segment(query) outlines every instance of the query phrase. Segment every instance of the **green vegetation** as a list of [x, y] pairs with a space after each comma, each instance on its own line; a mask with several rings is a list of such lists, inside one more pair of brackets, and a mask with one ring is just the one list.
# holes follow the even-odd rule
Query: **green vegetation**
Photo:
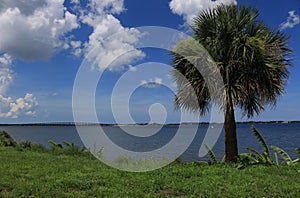
[[17, 144], [14, 140], [8, 133], [4, 131], [0, 131], [0, 146], [8, 147], [9, 146], [15, 147]]
[[83, 156], [62, 154], [60, 155], [54, 155], [48, 152], [37, 152], [29, 150], [20, 151], [10, 147], [0, 147], [0, 197], [113, 197], [158, 197], [177, 196], [200, 197], [297, 197], [300, 192], [299, 184], [300, 178], [299, 166], [292, 167], [284, 166], [264, 166], [260, 165], [252, 166], [239, 170], [236, 165], [221, 164], [209, 165], [202, 163], [179, 164], [175, 163], [161, 169], [155, 171], [143, 173], [133, 173], [123, 172], [109, 167], [97, 160], [93, 158]]
[[[151, 172], [137, 173], [126, 172], [111, 168], [102, 163], [85, 150], [71, 143], [65, 142], [61, 145], [49, 140], [51, 148], [47, 149], [41, 145], [34, 144], [27, 141], [13, 144], [2, 144], [9, 140], [14, 142], [7, 132], [0, 132], [1, 141], [0, 142], [0, 197], [172, 197], [176, 196], [189, 197], [297, 197], [300, 192], [299, 184], [300, 182], [300, 163], [295, 163], [291, 166], [284, 163], [278, 167], [273, 164], [258, 163], [256, 164], [250, 163], [241, 170], [241, 167], [245, 161], [233, 164], [223, 163], [218, 163], [212, 150], [208, 147], [206, 148], [210, 150], [209, 154], [213, 159], [213, 166], [205, 162], [198, 162], [186, 163], [179, 159], [166, 167]], [[257, 135], [263, 145], [268, 146], [261, 136]], [[300, 149], [297, 150], [300, 158]], [[255, 133], [259, 134], [258, 130]], [[278, 151], [279, 154], [283, 151]]]
[[[173, 74], [178, 90], [175, 97], [175, 105], [179, 108], [184, 108], [192, 112], [198, 111], [203, 115], [209, 111], [209, 106], [212, 102], [219, 106], [224, 113], [225, 117], [225, 154], [227, 162], [236, 162], [238, 159], [238, 152], [236, 132], [235, 112], [235, 108], [240, 108], [244, 114], [249, 118], [261, 112], [267, 104], [272, 106], [276, 104], [277, 97], [284, 93], [284, 86], [287, 80], [289, 73], [287, 67], [291, 65], [290, 58], [291, 50], [288, 46], [288, 36], [279, 31], [275, 31], [268, 27], [263, 22], [258, 20], [259, 12], [254, 8], [242, 6], [238, 7], [234, 5], [227, 6], [221, 5], [216, 8], [203, 11], [195, 18], [192, 25], [193, 37], [179, 42], [171, 52], [172, 56]], [[219, 74], [224, 83], [224, 87], [217, 83]]]
[[[293, 160], [291, 158], [288, 153], [281, 148], [272, 145], [271, 148], [274, 152], [274, 160], [272, 159], [271, 154], [269, 147], [263, 137], [259, 132], [253, 125], [252, 127], [252, 131], [255, 136], [260, 143], [264, 151], [261, 153], [252, 148], [248, 148], [246, 149], [250, 152], [248, 153], [243, 153], [238, 155], [237, 164], [239, 169], [245, 168], [252, 165], [266, 165], [268, 166], [275, 165], [279, 166], [278, 154], [283, 159], [282, 164], [284, 164], [288, 166], [300, 165], [300, 148], [296, 149], [296, 151], [299, 155], [297, 159]], [[218, 162], [214, 153], [212, 149], [207, 145], [205, 145], [205, 146], [212, 161], [211, 163], [214, 164], [221, 163], [225, 163], [225, 157], [219, 162]]]

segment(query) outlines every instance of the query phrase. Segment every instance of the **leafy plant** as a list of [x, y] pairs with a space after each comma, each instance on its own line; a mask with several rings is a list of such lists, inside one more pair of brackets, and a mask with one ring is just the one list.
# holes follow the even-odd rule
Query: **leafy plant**
[[54, 142], [55, 141], [49, 140], [48, 141], [51, 145], [52, 149], [57, 149], [58, 148], [63, 149], [62, 145]]
[[[280, 148], [275, 146], [271, 146], [271, 147], [276, 153], [280, 154], [280, 155], [284, 161], [285, 161], [287, 165], [292, 166], [290, 165], [294, 165], [300, 162], [300, 157], [296, 158], [298, 159], [292, 160], [292, 159], [287, 152]], [[298, 152], [299, 147], [296, 151]]]
[[62, 145], [55, 142], [51, 140], [48, 140], [49, 144], [50, 142], [51, 147], [51, 151], [55, 154], [62, 154], [63, 152], [63, 146]]
[[[251, 127], [252, 131], [255, 136], [261, 144], [264, 150], [262, 153], [259, 152], [254, 149], [250, 148], [246, 148], [250, 153], [239, 154], [239, 162], [241, 163], [241, 167], [240, 165], [239, 168], [243, 168], [250, 165], [260, 164], [269, 165], [279, 165], [279, 164], [278, 156], [279, 154], [286, 164], [290, 166], [299, 163], [300, 159], [292, 160], [292, 159], [287, 152], [283, 150], [283, 149], [276, 146], [271, 146], [271, 149], [275, 151], [274, 154], [274, 158], [275, 162], [271, 157], [271, 153], [269, 148], [266, 142], [262, 136], [257, 129], [253, 126]], [[296, 149], [299, 155], [300, 149]]]
[[274, 153], [275, 163], [278, 167], [279, 165], [278, 154], [276, 152]]
[[270, 151], [266, 142], [262, 136], [254, 126], [251, 126], [252, 131], [256, 137], [257, 139], [261, 144], [264, 150], [264, 154], [265, 152], [268, 156], [269, 158], [270, 156]]
[[47, 149], [44, 145], [40, 144], [33, 143], [29, 141], [22, 141], [18, 143], [16, 148], [21, 151], [26, 150], [36, 151], [43, 152], [47, 151]]
[[0, 146], [9, 147], [16, 147], [17, 145], [17, 144], [13, 138], [5, 131], [0, 131]]
[[64, 149], [67, 154], [75, 155], [76, 154], [81, 154], [85, 152], [86, 150], [87, 149], [77, 146], [73, 143], [68, 142], [64, 141], [63, 144], [67, 147]]
[[284, 161], [289, 165], [291, 165], [293, 161], [292, 160], [288, 153], [282, 149], [276, 146], [271, 146], [272, 149], [281, 156]]
[[251, 128], [253, 133], [257, 139], [260, 143], [264, 151], [261, 153], [251, 148], [247, 148], [247, 149], [250, 153], [239, 154], [239, 161], [241, 164], [242, 165], [238, 168], [242, 168], [251, 165], [259, 164], [270, 165], [274, 165], [274, 163], [271, 157], [271, 154], [268, 146], [262, 135], [259, 132], [253, 125]]
[[205, 143], [205, 148], [206, 148], [211, 159], [213, 164], [219, 163], [218, 162], [216, 156], [211, 148], [206, 144]]

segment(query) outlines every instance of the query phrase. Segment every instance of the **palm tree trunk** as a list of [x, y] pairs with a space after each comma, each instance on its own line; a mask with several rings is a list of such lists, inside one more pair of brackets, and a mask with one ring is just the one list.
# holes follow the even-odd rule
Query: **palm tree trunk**
[[226, 162], [236, 162], [238, 157], [237, 137], [236, 134], [236, 125], [234, 111], [234, 107], [231, 96], [228, 96], [228, 99], [226, 107], [225, 116], [225, 154]]

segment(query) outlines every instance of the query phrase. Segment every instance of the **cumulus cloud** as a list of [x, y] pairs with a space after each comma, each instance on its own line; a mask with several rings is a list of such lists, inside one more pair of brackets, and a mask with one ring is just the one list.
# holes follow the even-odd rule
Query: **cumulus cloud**
[[170, 9], [171, 9], [174, 14], [177, 14], [183, 17], [187, 24], [192, 24], [194, 17], [196, 17], [199, 12], [206, 9], [213, 8], [217, 7], [218, 5], [225, 4], [223, 5], [237, 4], [237, 0], [172, 0], [169, 4]]
[[[0, 106], [0, 118], [17, 118], [21, 115], [34, 116], [36, 113], [33, 108], [38, 104], [36, 98], [31, 94], [26, 94], [24, 98], [19, 98], [15, 100], [10, 97], [4, 96], [7, 89], [14, 79], [14, 73], [12, 69], [13, 58], [33, 61], [40, 60], [48, 60], [54, 55], [62, 50], [69, 50], [71, 54], [77, 57], [84, 55], [89, 58], [97, 61], [96, 69], [103, 70], [110, 63], [108, 70], [117, 71], [127, 68], [131, 71], [136, 71], [135, 67], [131, 66], [132, 63], [145, 57], [144, 53], [135, 47], [142, 35], [137, 29], [133, 28], [124, 27], [119, 20], [114, 15], [119, 14], [125, 10], [124, 5], [124, 0], [86, 0], [84, 9], [81, 5], [81, 0], [70, 0], [71, 7], [67, 9], [64, 5], [65, 0], [0, 0]], [[88, 37], [86, 42], [79, 41], [73, 33], [73, 30], [80, 28], [81, 24], [86, 24], [92, 28], [92, 32]]]
[[7, 53], [3, 54], [0, 58], [0, 65], [4, 67], [9, 67], [12, 63], [12, 57], [8, 54]]
[[0, 94], [1, 94], [5, 93], [9, 85], [10, 85], [14, 78], [14, 74], [12, 70], [8, 68], [6, 68], [0, 67]]
[[89, 41], [84, 45], [86, 46], [85, 50], [88, 59], [92, 60], [96, 60], [96, 67], [100, 70], [108, 69], [112, 71], [119, 71], [124, 69], [124, 67], [129, 67], [130, 64], [141, 59], [145, 57], [145, 54], [140, 50], [135, 48], [135, 45], [138, 43], [139, 39], [142, 35], [137, 29], [124, 27], [120, 22], [113, 14], [117, 14], [121, 13], [124, 9], [123, 0], [105, 0], [103, 1], [91, 0], [89, 6], [92, 10], [87, 14], [82, 15], [81, 18], [82, 22], [85, 23], [93, 28], [93, 32], [89, 37]]
[[289, 15], [286, 20], [286, 21], [280, 24], [279, 29], [282, 30], [289, 28], [293, 28], [296, 25], [300, 23], [300, 19], [299, 15], [296, 15], [294, 9], [293, 11], [289, 11], [288, 13]]
[[136, 72], [137, 70], [137, 68], [131, 65], [128, 65], [128, 67], [129, 71]]
[[80, 41], [71, 41], [70, 44], [72, 48], [72, 54], [77, 57], [80, 57], [82, 54], [82, 42]]
[[142, 80], [140, 84], [142, 87], [151, 88], [156, 88], [160, 86], [161, 86], [161, 85], [163, 81], [161, 78], [156, 77], [154, 78], [152, 80], [152, 78], [148, 80]]
[[24, 97], [25, 98], [19, 98], [15, 100], [10, 97], [4, 97], [4, 95], [7, 89], [12, 82], [14, 78], [14, 73], [12, 69], [11, 70], [13, 60], [11, 56], [6, 53], [1, 56], [0, 57], [0, 118], [17, 118], [22, 115], [31, 116], [35, 116], [36, 114], [37, 113], [33, 110], [38, 104], [37, 99], [31, 94], [27, 93]]
[[65, 0], [23, 0], [17, 1], [5, 0], [1, 2], [0, 17], [0, 52], [6, 52], [14, 57], [26, 60], [43, 60], [50, 59], [52, 55], [63, 49], [63, 48], [68, 40], [65, 35], [80, 26], [75, 15], [66, 10], [63, 4]]
[[25, 15], [29, 15], [33, 14], [33, 13], [37, 7], [41, 7], [45, 5], [46, 5], [46, 0], [1, 0], [0, 5], [0, 12], [4, 11], [9, 8], [13, 8], [18, 7], [23, 14]]
[[11, 56], [6, 53], [1, 56], [0, 57], [0, 95], [5, 93], [9, 85], [10, 85], [14, 78], [14, 73], [11, 68], [12, 63], [12, 59]]
[[[135, 45], [138, 41], [141, 35], [137, 29], [124, 27], [114, 15], [119, 14], [125, 10], [124, 5], [124, 0], [88, 0], [84, 9], [80, 4], [80, 0], [71, 0], [72, 7], [72, 13], [68, 11], [64, 5], [64, 0], [20, 0], [16, 1], [8, 0], [1, 0], [0, 5], [0, 53], [7, 53], [16, 58], [20, 58], [24, 60], [45, 60], [49, 59], [55, 54], [61, 50], [65, 50], [69, 49], [72, 54], [77, 57], [88, 54], [92, 49], [94, 53], [90, 54], [89, 59], [96, 59], [97, 63], [96, 67], [102, 71], [106, 66], [112, 62], [108, 69], [113, 70], [122, 70], [130, 64], [145, 57], [145, 55], [142, 51], [135, 48]], [[88, 41], [84, 43], [72, 39], [76, 36], [72, 35], [72, 31], [80, 27], [80, 23], [86, 24], [94, 29], [88, 37]]]
[[[15, 100], [14, 100], [10, 97], [5, 97], [1, 95], [0, 96], [0, 107], [1, 105], [0, 114], [0, 118], [11, 118], [15, 119], [22, 115], [30, 116], [34, 116], [36, 115], [36, 111], [35, 113], [34, 109], [38, 104], [37, 100], [32, 94], [28, 94], [28, 93], [23, 97], [25, 98], [19, 98]], [[3, 113], [3, 109], [7, 109], [7, 111]]]

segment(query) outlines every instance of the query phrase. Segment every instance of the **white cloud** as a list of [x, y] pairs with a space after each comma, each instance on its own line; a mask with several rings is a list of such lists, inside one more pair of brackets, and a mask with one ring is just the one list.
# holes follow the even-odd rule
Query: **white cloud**
[[[23, 115], [30, 116], [34, 116], [36, 115], [36, 111], [35, 113], [34, 109], [38, 104], [37, 100], [32, 94], [28, 94], [28, 93], [23, 97], [25, 98], [19, 98], [15, 100], [14, 101], [11, 97], [7, 97], [7, 98], [1, 95], [0, 96], [0, 104], [1, 108], [0, 113], [0, 118], [11, 118], [15, 119]], [[7, 109], [6, 113], [2, 111], [2, 109]]]
[[26, 60], [43, 60], [51, 58], [52, 55], [63, 49], [68, 39], [64, 37], [69, 32], [79, 27], [76, 16], [67, 11], [63, 4], [65, 0], [41, 0], [43, 1], [31, 0], [27, 1], [23, 0], [17, 1], [5, 0], [0, 10], [0, 53], [5, 52], [17, 58], [20, 58]]
[[85, 55], [89, 54], [88, 59], [92, 60], [96, 60], [96, 67], [100, 70], [108, 69], [112, 71], [119, 71], [124, 69], [124, 67], [129, 67], [130, 64], [141, 59], [145, 57], [145, 55], [142, 51], [135, 48], [135, 46], [139, 40], [142, 35], [137, 29], [133, 28], [129, 28], [123, 27], [118, 19], [111, 14], [117, 14], [121, 13], [124, 9], [123, 4], [123, 0], [105, 0], [101, 1], [95, 0], [91, 0], [89, 5], [92, 11], [85, 14], [81, 16], [82, 22], [87, 24], [93, 28], [93, 32], [89, 37], [89, 41], [85, 45]]
[[[11, 68], [12, 62], [12, 58], [35, 61], [38, 60], [48, 60], [54, 55], [62, 50], [68, 50], [75, 56], [87, 55], [92, 49], [95, 52], [88, 57], [95, 59], [99, 62], [96, 66], [99, 70], [103, 70], [107, 64], [113, 62], [108, 69], [114, 71], [122, 70], [126, 67], [131, 71], [136, 71], [136, 68], [131, 66], [133, 62], [144, 58], [145, 54], [140, 50], [135, 48], [141, 34], [137, 29], [124, 27], [113, 14], [119, 14], [125, 10], [124, 5], [124, 0], [88, 0], [86, 8], [81, 8], [79, 0], [71, 0], [72, 8], [70, 13], [64, 5], [65, 0], [0, 0], [0, 55], [0, 95], [0, 118], [17, 118], [22, 115], [35, 116], [34, 107], [38, 105], [36, 98], [31, 94], [26, 94], [24, 98], [13, 99], [4, 95], [8, 87], [12, 82], [14, 77], [14, 73]], [[84, 23], [92, 27], [92, 32], [89, 36], [87, 42], [83, 43], [76, 38], [71, 32], [80, 27], [80, 23]]]
[[105, 12], [103, 13], [120, 14], [123, 10], [124, 12], [124, 0], [100, 0], [102, 1], [96, 0], [90, 0], [89, 6], [95, 10], [98, 14]]
[[154, 78], [152, 80], [152, 78], [148, 80], [142, 80], [140, 84], [142, 87], [151, 88], [156, 88], [160, 86], [162, 84], [163, 80], [160, 78], [156, 77]]
[[299, 15], [296, 15], [294, 10], [292, 11], [290, 11], [288, 12], [289, 16], [288, 16], [286, 21], [280, 24], [279, 29], [282, 30], [286, 29], [287, 28], [292, 28], [296, 25], [300, 23], [300, 19]]
[[[86, 55], [93, 49], [95, 53], [90, 55], [88, 58], [97, 60], [97, 68], [101, 70], [105, 69], [106, 65], [117, 59], [108, 69], [113, 70], [122, 70], [131, 63], [144, 58], [145, 54], [140, 50], [136, 49], [135, 45], [138, 41], [141, 34], [137, 29], [123, 27], [120, 22], [113, 14], [118, 14], [125, 10], [124, 5], [124, 0], [89, 0], [84, 8], [79, 6], [80, 0], [70, 0], [73, 5], [72, 10], [76, 15], [69, 12], [64, 6], [64, 0], [21, 0], [17, 1], [7, 0], [3, 0], [0, 4], [0, 53], [6, 52], [16, 58], [20, 58], [26, 60], [45, 60], [49, 59], [55, 54], [61, 50], [65, 50], [69, 49], [74, 56], [79, 57], [83, 54]], [[79, 41], [72, 41], [75, 35], [69, 34], [75, 29], [80, 28], [80, 22], [88, 25], [93, 28], [93, 32], [89, 36], [87, 43], [82, 43]]]
[[137, 70], [137, 68], [131, 65], [128, 65], [129, 71], [136, 72]]
[[17, 7], [24, 15], [32, 15], [36, 8], [41, 7], [45, 5], [46, 5], [46, 0], [1, 0], [0, 5], [0, 12], [4, 11], [9, 8], [13, 8]]
[[24, 114], [28, 116], [35, 117], [36, 116], [36, 112], [32, 111], [28, 111]]
[[82, 42], [80, 41], [71, 41], [70, 43], [73, 48], [77, 48], [81, 47]]
[[194, 17], [196, 17], [200, 11], [202, 11], [206, 9], [213, 8], [217, 7], [217, 6], [222, 4], [226, 5], [233, 4], [237, 4], [237, 0], [172, 0], [169, 4], [170, 9], [171, 9], [174, 14], [177, 14], [183, 17], [187, 24], [192, 24]]
[[5, 93], [8, 87], [12, 82], [14, 78], [14, 72], [11, 70], [12, 60], [11, 56], [6, 53], [1, 56], [0, 57], [0, 95]]
[[[3, 97], [14, 78], [14, 73], [12, 69], [12, 57], [27, 60], [46, 60], [51, 58], [56, 53], [63, 49], [68, 49], [69, 47], [70, 38], [66, 37], [66, 34], [79, 27], [78, 18], [74, 15], [67, 11], [63, 4], [65, 0], [0, 0], [0, 47], [0, 71], [0, 118], [17, 118], [21, 115], [34, 116], [36, 112], [31, 109], [38, 104], [36, 100], [31, 94], [26, 94], [24, 98], [19, 98], [14, 101], [11, 97]], [[75, 54], [79, 54], [78, 49], [75, 49]]]
[[7, 53], [3, 54], [0, 58], [0, 65], [4, 67], [10, 67], [12, 63], [12, 57], [8, 54]]
[[50, 96], [55, 97], [59, 95], [59, 93], [57, 92], [53, 92], [55, 93], [51, 93]]
[[79, 4], [80, 2], [80, 0], [71, 0], [71, 3], [75, 4]]
[[73, 55], [77, 57], [80, 57], [82, 54], [82, 42], [80, 41], [71, 41], [70, 44], [72, 48], [73, 51], [72, 52]]
[[0, 94], [4, 94], [6, 91], [9, 85], [10, 85], [14, 78], [14, 75], [13, 71], [9, 68], [1, 67], [0, 65]]

